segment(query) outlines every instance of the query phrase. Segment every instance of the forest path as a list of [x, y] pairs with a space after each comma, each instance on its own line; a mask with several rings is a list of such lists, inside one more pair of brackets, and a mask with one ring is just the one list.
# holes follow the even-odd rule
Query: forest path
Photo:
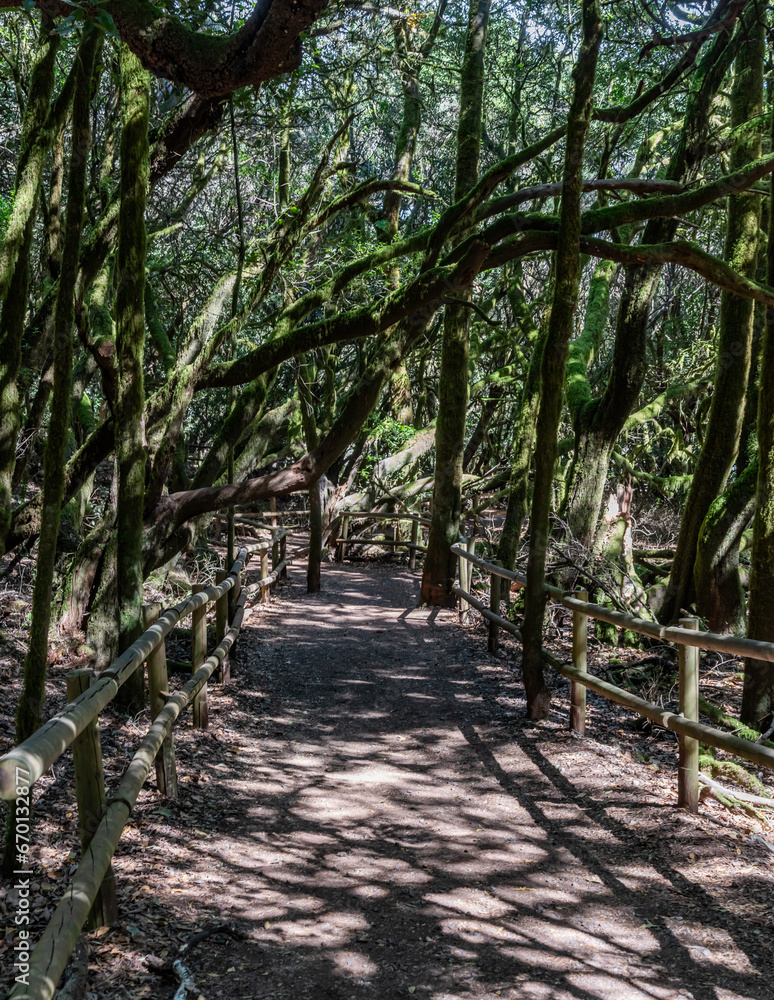
[[[591, 740], [570, 739], [560, 712], [539, 727], [526, 722], [513, 670], [487, 654], [482, 637], [459, 629], [454, 612], [415, 609], [420, 577], [401, 566], [323, 565], [323, 592], [306, 596], [301, 572], [250, 622], [231, 689], [227, 736], [239, 765], [213, 773], [221, 816], [216, 830], [196, 845], [197, 887], [172, 899], [207, 918], [222, 916], [249, 930], [245, 941], [210, 938], [193, 961], [203, 995], [248, 998], [467, 998], [522, 997], [538, 1000], [669, 1000], [762, 1000], [772, 983], [769, 947], [719, 906], [697, 880], [686, 877], [668, 842], [632, 830], [626, 817], [656, 805], [666, 826], [680, 824], [682, 815], [644, 790], [616, 785], [617, 763], [605, 757], [597, 796], [578, 792], [588, 759], [600, 771], [600, 752]], [[260, 728], [260, 740], [233, 735]]]

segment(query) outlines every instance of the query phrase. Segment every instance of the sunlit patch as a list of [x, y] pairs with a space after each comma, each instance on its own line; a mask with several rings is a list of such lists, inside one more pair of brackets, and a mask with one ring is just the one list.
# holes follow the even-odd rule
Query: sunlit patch
[[699, 965], [715, 965], [728, 968], [732, 961], [737, 975], [756, 975], [757, 972], [748, 954], [743, 953], [735, 944], [728, 931], [716, 926], [706, 926], [696, 921], [682, 920], [676, 917], [665, 917], [664, 922], [671, 934], [689, 953], [692, 960]]
[[396, 786], [402, 789], [405, 788], [406, 776], [402, 770], [386, 763], [376, 762], [366, 767], [354, 768], [337, 776], [337, 780], [345, 785], [357, 784], [361, 785], [388, 784]]
[[390, 891], [385, 888], [371, 884], [358, 885], [352, 889], [352, 894], [359, 898], [368, 899], [382, 899], [390, 896]]
[[311, 846], [322, 845], [328, 845], [337, 843], [337, 838], [328, 834], [313, 832], [302, 832], [298, 831], [293, 833], [293, 840], [301, 844], [306, 844]]
[[[675, 1000], [676, 994], [674, 987], [660, 987], [654, 984], [649, 984], [642, 988], [628, 981], [623, 980], [617, 976], [607, 975], [603, 973], [581, 973], [567, 975], [567, 984], [575, 988], [578, 993], [603, 1000]], [[680, 996], [687, 998], [693, 995], [684, 993]]]
[[450, 946], [448, 949], [449, 954], [459, 959], [469, 961], [473, 961], [478, 958], [478, 954], [476, 951], [455, 946]]
[[372, 817], [372, 809], [361, 805], [355, 805], [344, 796], [332, 795], [328, 790], [308, 789], [300, 793], [298, 797], [298, 804], [290, 811], [301, 819], [306, 819], [308, 815], [307, 810], [313, 809], [319, 820], [343, 819], [352, 822], [361, 822]]
[[431, 880], [431, 876], [427, 873], [416, 869], [399, 859], [391, 858], [382, 859], [358, 856], [354, 854], [326, 856], [325, 861], [330, 867], [337, 869], [345, 869], [348, 874], [358, 876], [374, 881], [383, 881], [391, 885], [400, 884], [410, 884], [421, 885]]
[[493, 928], [484, 920], [468, 920], [451, 919], [440, 921], [443, 934], [452, 935], [459, 941], [463, 941], [473, 944], [479, 944], [484, 941], [498, 936], [493, 932]]
[[424, 896], [426, 901], [456, 912], [472, 916], [478, 916], [488, 918], [500, 918], [511, 912], [511, 908], [495, 898], [474, 890], [443, 894], [429, 893]]
[[525, 876], [525, 881], [522, 885], [510, 886], [493, 885], [492, 890], [500, 899], [523, 905], [533, 905], [535, 901], [535, 892], [539, 893], [542, 906], [559, 905], [573, 907], [581, 906], [581, 902], [577, 894], [559, 890], [548, 891], [544, 887], [531, 885], [529, 881], [529, 876]]
[[379, 968], [366, 956], [359, 952], [344, 950], [334, 951], [332, 956], [339, 972], [359, 978], [377, 973]]

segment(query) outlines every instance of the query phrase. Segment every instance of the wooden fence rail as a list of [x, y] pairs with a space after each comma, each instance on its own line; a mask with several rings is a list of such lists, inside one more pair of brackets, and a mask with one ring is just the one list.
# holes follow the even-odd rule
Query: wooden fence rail
[[[347, 546], [356, 545], [375, 545], [394, 549], [405, 548], [409, 553], [409, 564], [411, 569], [415, 569], [417, 552], [426, 552], [426, 546], [419, 541], [419, 532], [423, 526], [430, 527], [431, 521], [421, 515], [406, 513], [382, 513], [351, 510], [342, 513], [339, 517], [342, 532], [335, 542], [338, 547], [337, 560], [341, 561], [345, 558]], [[396, 521], [396, 531], [399, 531], [400, 522], [411, 522], [411, 539], [405, 541], [397, 537], [393, 539], [383, 538], [349, 538], [350, 523], [354, 520], [373, 520], [380, 522]]]
[[[241, 628], [246, 602], [258, 591], [264, 592], [286, 573], [287, 566], [303, 552], [286, 555], [287, 531], [282, 530], [241, 550], [229, 572], [219, 571], [216, 584], [205, 587], [159, 616], [157, 606], [144, 606], [146, 624], [155, 618], [139, 639], [98, 676], [82, 677], [87, 671], [75, 671], [68, 680], [70, 693], [80, 692], [69, 704], [25, 741], [0, 759], [0, 797], [13, 800], [25, 791], [16, 778], [21, 773], [26, 780], [21, 784], [30, 787], [74, 743], [82, 859], [41, 936], [30, 955], [27, 982], [18, 982], [9, 996], [13, 1000], [51, 1000], [84, 925], [116, 921], [114, 888], [110, 879], [111, 861], [142, 786], [155, 763], [161, 793], [174, 797], [177, 789], [172, 732], [174, 721], [193, 703], [198, 726], [207, 727], [206, 687], [216, 670], [227, 680], [225, 665]], [[97, 718], [124, 682], [147, 661], [152, 723], [115, 790], [105, 794]], [[173, 693], [168, 692], [165, 638], [180, 620], [192, 614], [192, 675], [183, 688]], [[261, 579], [243, 588], [242, 575], [252, 554], [263, 555]], [[217, 615], [215, 649], [207, 656], [205, 610], [214, 604]], [[228, 625], [226, 600], [232, 590], [237, 592], [232, 622]], [[272, 573], [267, 573], [267, 552], [274, 552]]]
[[[682, 619], [680, 625], [667, 627], [590, 603], [584, 590], [573, 595], [551, 585], [545, 589], [559, 604], [573, 612], [573, 665], [567, 664], [544, 649], [542, 658], [571, 682], [570, 729], [585, 734], [585, 690], [589, 689], [678, 734], [680, 750], [678, 778], [678, 803], [694, 812], [698, 809], [699, 793], [698, 750], [699, 742], [721, 749], [761, 766], [774, 769], [774, 749], [723, 732], [698, 721], [698, 701], [699, 649], [701, 648], [774, 662], [774, 644], [699, 631], [696, 619]], [[590, 616], [659, 640], [677, 644], [679, 665], [679, 713], [671, 712], [589, 674], [586, 668], [586, 640], [588, 621]], [[460, 599], [462, 619], [466, 604], [474, 608], [497, 629], [502, 629], [522, 641], [521, 632], [516, 625], [499, 615], [493, 606], [487, 607], [472, 594], [472, 565], [490, 575], [490, 594], [498, 594], [491, 603], [499, 608], [499, 579], [511, 580], [525, 587], [526, 577], [480, 558], [468, 550], [468, 539], [451, 546], [458, 558], [459, 580], [452, 588]]]

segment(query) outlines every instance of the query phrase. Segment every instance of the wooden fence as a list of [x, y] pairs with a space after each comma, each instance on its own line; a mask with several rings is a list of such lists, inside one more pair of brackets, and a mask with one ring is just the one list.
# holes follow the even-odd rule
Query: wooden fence
[[[667, 627], [590, 603], [586, 591], [569, 593], [550, 585], [545, 587], [548, 597], [573, 613], [572, 665], [563, 662], [548, 651], [543, 649], [544, 660], [571, 682], [570, 729], [585, 734], [587, 688], [676, 733], [679, 740], [678, 802], [694, 813], [699, 809], [699, 742], [727, 751], [763, 767], [774, 769], [774, 750], [699, 723], [699, 649], [705, 649], [774, 662], [774, 644], [700, 631], [696, 619], [681, 619], [679, 626]], [[671, 712], [587, 673], [587, 630], [590, 617], [666, 642], [675, 643], [678, 652], [679, 684], [678, 713]], [[458, 582], [452, 588], [460, 599], [460, 617], [466, 622], [469, 607], [476, 608], [489, 623], [488, 649], [493, 653], [497, 652], [500, 629], [522, 640], [518, 626], [499, 615], [501, 581], [516, 582], [521, 588], [527, 585], [526, 577], [475, 556], [473, 538], [462, 540], [451, 548], [458, 558]], [[474, 565], [490, 576], [490, 601], [488, 607], [471, 594]]]
[[[30, 957], [28, 985], [18, 983], [9, 996], [15, 1000], [50, 1000], [85, 923], [99, 925], [117, 920], [111, 861], [140, 791], [155, 762], [158, 790], [173, 798], [177, 793], [172, 725], [190, 704], [196, 727], [207, 728], [207, 683], [215, 672], [224, 683], [229, 678], [229, 655], [239, 634], [248, 597], [260, 592], [262, 602], [292, 560], [308, 553], [308, 548], [287, 556], [287, 531], [273, 527], [271, 537], [241, 549], [230, 571], [218, 571], [214, 585], [195, 587], [192, 595], [161, 615], [157, 604], [144, 606], [146, 632], [102, 673], [80, 670], [68, 674], [68, 705], [24, 742], [0, 759], [0, 797], [13, 801], [37, 781], [72, 744], [83, 858]], [[547, 596], [573, 613], [573, 664], [566, 664], [544, 649], [543, 658], [571, 682], [570, 728], [585, 733], [587, 688], [678, 734], [679, 744], [678, 802], [695, 812], [698, 807], [698, 741], [727, 751], [762, 766], [774, 769], [774, 750], [701, 724], [698, 720], [698, 669], [700, 648], [774, 662], [774, 644], [698, 631], [696, 619], [682, 619], [679, 626], [668, 628], [590, 603], [584, 590], [573, 594], [547, 585]], [[668, 711], [587, 673], [586, 641], [589, 616], [677, 646], [679, 663], [679, 714]], [[97, 718], [123, 684], [147, 661], [151, 725], [116, 789], [106, 796]], [[458, 558], [459, 577], [453, 588], [460, 599], [460, 617], [466, 621], [471, 606], [489, 621], [489, 650], [496, 653], [501, 629], [521, 639], [518, 627], [500, 615], [500, 580], [526, 585], [526, 577], [476, 556], [472, 537], [452, 547]], [[349, 511], [341, 517], [337, 558], [343, 558], [349, 545], [370, 544], [408, 548], [412, 569], [418, 552], [426, 551], [418, 531], [430, 521], [417, 515]], [[191, 623], [191, 677], [181, 689], [170, 694], [167, 681], [166, 636], [189, 614]], [[411, 538], [358, 538], [348, 537], [353, 520], [410, 522]], [[488, 608], [472, 594], [473, 566], [490, 577], [490, 604]], [[246, 587], [242, 579], [248, 560], [256, 554], [260, 559], [260, 580]], [[207, 610], [215, 607], [215, 649], [207, 655]], [[255, 526], [255, 519], [244, 515], [237, 521]]]
[[[405, 547], [409, 552], [409, 564], [411, 569], [415, 569], [417, 552], [426, 552], [426, 547], [419, 541], [419, 533], [421, 526], [430, 526], [431, 521], [416, 514], [395, 514], [351, 511], [341, 515], [341, 532], [336, 541], [338, 547], [337, 560], [342, 561], [345, 557], [347, 549], [354, 545], [371, 545], [396, 549]], [[380, 523], [395, 522], [395, 538], [379, 537], [354, 538], [349, 536], [351, 522], [358, 520], [374, 520]], [[409, 522], [411, 526], [410, 540], [401, 540], [400, 535], [400, 522]]]
[[[30, 954], [28, 983], [17, 983], [9, 996], [15, 1000], [50, 1000], [85, 923], [96, 926], [117, 921], [115, 890], [110, 863], [140, 791], [154, 763], [160, 792], [174, 798], [177, 792], [172, 726], [180, 714], [191, 704], [195, 726], [204, 729], [208, 726], [207, 683], [216, 672], [224, 683], [229, 678], [229, 654], [238, 638], [248, 597], [260, 593], [262, 602], [267, 600], [270, 586], [285, 575], [288, 564], [308, 550], [286, 555], [287, 531], [278, 529], [271, 537], [241, 549], [230, 571], [218, 571], [214, 585], [194, 587], [191, 596], [160, 615], [158, 605], [144, 605], [146, 631], [104, 671], [76, 670], [67, 675], [68, 705], [25, 741], [0, 759], [0, 797], [11, 801], [24, 794], [72, 744], [82, 859], [34, 950]], [[100, 745], [98, 716], [125, 682], [147, 662], [151, 724], [116, 789], [106, 794]], [[168, 692], [166, 638], [177, 623], [191, 615], [191, 677], [179, 691]], [[247, 587], [243, 581], [246, 564], [255, 554], [260, 558], [261, 578]], [[207, 654], [207, 611], [215, 608], [215, 648]], [[268, 571], [269, 552], [272, 556], [272, 571]]]

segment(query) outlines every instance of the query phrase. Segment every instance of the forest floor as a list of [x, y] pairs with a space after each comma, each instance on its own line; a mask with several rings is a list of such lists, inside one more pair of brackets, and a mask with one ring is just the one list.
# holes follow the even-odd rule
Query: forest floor
[[[170, 958], [199, 931], [225, 921], [236, 935], [212, 934], [189, 949], [184, 960], [197, 981], [191, 997], [364, 1000], [413, 996], [435, 1000], [517, 997], [533, 1000], [764, 1000], [774, 984], [771, 918], [774, 901], [774, 834], [759, 822], [707, 800], [696, 817], [676, 808], [676, 747], [672, 734], [642, 733], [633, 716], [590, 693], [587, 738], [568, 733], [567, 689], [559, 678], [549, 720], [528, 723], [518, 676], [518, 648], [507, 639], [498, 658], [488, 655], [482, 624], [460, 627], [456, 613], [416, 608], [420, 576], [397, 563], [323, 564], [323, 592], [306, 595], [302, 569], [247, 621], [228, 688], [210, 687], [210, 730], [193, 731], [189, 715], [175, 729], [181, 794], [176, 802], [160, 798], [149, 780], [114, 860], [122, 924], [90, 934], [89, 998], [172, 998], [178, 983], [149, 971], [145, 957]], [[70, 777], [65, 762], [39, 783], [34, 907], [42, 924], [78, 858]], [[110, 779], [119, 776], [148, 721], [143, 717], [102, 723]], [[2, 987], [7, 986], [13, 938], [13, 895], [7, 888], [0, 900]], [[11, 745], [9, 699], [4, 699], [0, 751]], [[52, 668], [51, 710], [56, 704], [60, 666]], [[569, 641], [559, 619], [553, 649]]]

